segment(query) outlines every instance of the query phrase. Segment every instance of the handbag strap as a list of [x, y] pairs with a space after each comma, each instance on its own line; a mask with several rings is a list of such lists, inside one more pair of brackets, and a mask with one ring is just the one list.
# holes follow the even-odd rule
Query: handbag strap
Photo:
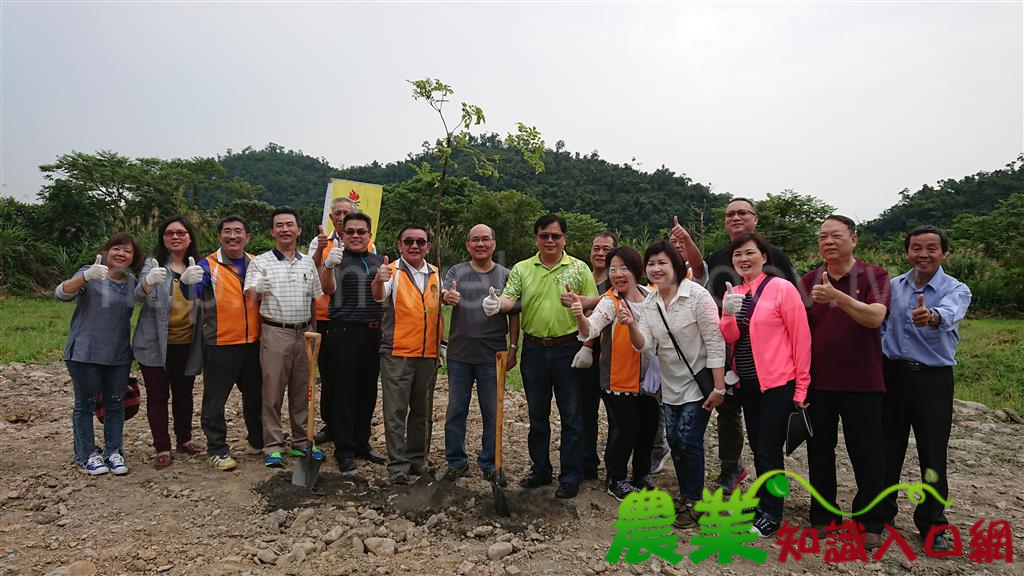
[[667, 320], [659, 305], [655, 302], [660, 316], [662, 320], [677, 354], [684, 362], [695, 382], [697, 380], [696, 375], [692, 369], [692, 368], [682, 351], [675, 338], [667, 322]]
[[[755, 291], [752, 300], [747, 316], [748, 320], [752, 319], [753, 313], [760, 297], [762, 293], [768, 284], [775, 276], [768, 274]], [[735, 351], [735, 347], [730, 345], [729, 352], [729, 356], [726, 361], [726, 367], [732, 367]]]

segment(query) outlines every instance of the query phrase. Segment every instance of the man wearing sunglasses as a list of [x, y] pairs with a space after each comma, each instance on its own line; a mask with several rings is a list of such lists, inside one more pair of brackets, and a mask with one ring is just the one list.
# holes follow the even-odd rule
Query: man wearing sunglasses
[[[718, 483], [726, 495], [731, 494], [747, 475], [749, 471], [740, 464], [744, 433], [739, 397], [728, 395], [726, 401], [717, 406], [718, 416], [719, 454], [721, 468]], [[710, 255], [705, 264], [699, 261], [693, 262], [693, 279], [707, 287], [721, 312], [723, 296], [726, 290], [726, 282], [736, 285], [742, 284], [742, 279], [735, 270], [732, 263], [732, 253], [727, 242], [722, 248]], [[725, 211], [724, 226], [731, 240], [743, 234], [755, 232], [758, 221], [757, 209], [753, 201], [746, 198], [737, 197], [730, 201]], [[769, 259], [772, 264], [764, 267], [765, 273], [785, 279], [796, 285], [797, 279], [790, 260], [779, 248], [769, 244]]]
[[380, 369], [385, 435], [388, 457], [387, 467], [391, 483], [397, 485], [409, 484], [409, 474], [419, 475], [429, 471], [427, 455], [430, 445], [432, 400], [437, 370], [441, 331], [440, 310], [440, 282], [437, 269], [424, 261], [431, 248], [426, 227], [410, 224], [400, 231], [398, 245], [401, 258], [390, 265], [386, 256], [371, 285], [373, 299], [384, 304], [384, 314], [380, 352]]
[[380, 365], [378, 355], [382, 337], [381, 328], [383, 306], [372, 297], [371, 283], [384, 263], [384, 258], [370, 252], [372, 221], [367, 214], [355, 212], [348, 214], [335, 224], [342, 239], [342, 245], [333, 244], [324, 258], [321, 280], [327, 291], [333, 293], [329, 299], [330, 337], [327, 342], [328, 351], [321, 350], [321, 356], [336, 367], [323, 388], [332, 390], [324, 420], [329, 421], [335, 447], [335, 456], [340, 473], [347, 474], [356, 471], [355, 457], [359, 457], [374, 464], [384, 464], [384, 458], [372, 450], [369, 443], [372, 417], [377, 398], [377, 382]]
[[560, 467], [559, 486], [554, 495], [559, 498], [575, 497], [584, 478], [582, 460], [582, 426], [579, 371], [572, 368], [571, 363], [580, 349], [575, 319], [570, 309], [562, 306], [561, 297], [564, 292], [572, 292], [581, 296], [597, 296], [597, 290], [592, 273], [585, 263], [565, 253], [566, 224], [563, 218], [550, 213], [538, 219], [533, 227], [538, 251], [534, 257], [517, 263], [512, 270], [501, 295], [492, 287], [481, 305], [488, 316], [511, 311], [516, 301], [521, 299], [521, 325], [525, 334], [520, 366], [528, 404], [529, 422], [528, 446], [532, 462], [531, 473], [520, 481], [521, 486], [531, 489], [550, 484], [553, 476], [550, 454], [550, 404], [554, 394], [561, 419]]

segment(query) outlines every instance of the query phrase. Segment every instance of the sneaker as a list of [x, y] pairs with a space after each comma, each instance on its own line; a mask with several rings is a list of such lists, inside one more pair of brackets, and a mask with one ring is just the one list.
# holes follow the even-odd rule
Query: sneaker
[[82, 471], [91, 476], [96, 476], [105, 474], [109, 472], [109, 469], [100, 455], [94, 452], [81, 467]]
[[276, 451], [270, 453], [265, 456], [264, 461], [264, 466], [272, 468], [282, 468], [284, 465], [284, 458], [281, 452]]
[[693, 502], [686, 502], [681, 505], [676, 507], [676, 518], [672, 526], [679, 529], [686, 529], [699, 526], [699, 522], [700, 514], [693, 510]]
[[777, 520], [773, 520], [765, 515], [763, 515], [756, 519], [749, 532], [757, 533], [761, 538], [769, 538], [775, 535], [778, 531], [781, 525], [781, 523]]
[[612, 496], [618, 501], [621, 502], [631, 493], [635, 491], [635, 489], [631, 483], [625, 479], [622, 480], [611, 482], [607, 489], [607, 493]]
[[647, 475], [639, 479], [633, 479], [630, 484], [637, 490], [653, 490], [657, 488], [650, 479], [650, 475]]
[[229, 455], [215, 455], [211, 457], [211, 462], [214, 468], [220, 471], [227, 471], [235, 469], [237, 466], [237, 462]]
[[658, 474], [662, 472], [669, 461], [671, 461], [671, 451], [664, 453], [663, 457], [658, 460], [655, 465], [651, 471], [651, 474]]
[[447, 468], [443, 477], [443, 480], [450, 483], [455, 483], [461, 477], [466, 476], [469, 470], [468, 464], [466, 464], [458, 468]]
[[[317, 447], [313, 447], [312, 455], [313, 459], [319, 462], [324, 462], [326, 458], [325, 454]], [[287, 451], [289, 456], [300, 458], [306, 457], [306, 451], [303, 449], [295, 448], [291, 448]]]
[[128, 474], [129, 470], [122, 455], [116, 452], [106, 459], [107, 466], [111, 473], [119, 476]]
[[254, 446], [248, 443], [247, 442], [243, 450], [243, 454], [250, 456], [257, 456], [262, 454], [262, 449]]
[[493, 480], [498, 486], [503, 488], [507, 486], [508, 483], [507, 478], [503, 471], [499, 471], [495, 469], [488, 469], [483, 471], [483, 477], [485, 481], [490, 482]]
[[718, 482], [719, 486], [723, 491], [723, 496], [728, 496], [732, 494], [740, 484], [748, 475], [748, 469], [744, 467], [738, 467], [728, 474], [724, 471], [720, 474]]

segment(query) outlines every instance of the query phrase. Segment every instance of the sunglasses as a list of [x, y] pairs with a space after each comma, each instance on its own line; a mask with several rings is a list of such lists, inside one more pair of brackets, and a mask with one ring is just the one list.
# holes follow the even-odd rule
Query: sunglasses
[[748, 210], [736, 210], [732, 211], [725, 212], [725, 218], [732, 218], [736, 216], [745, 217], [756, 215], [756, 213]]
[[414, 244], [420, 247], [424, 246], [429, 242], [425, 239], [421, 238], [412, 239], [414, 238], [403, 238], [402, 242], [404, 246], [409, 247], [413, 246]]
[[539, 233], [537, 237], [543, 241], [553, 240], [557, 241], [562, 239], [564, 236], [564, 234], [558, 233]]
[[188, 235], [187, 230], [165, 230], [164, 237], [184, 237]]
[[369, 230], [365, 229], [343, 229], [344, 234], [352, 236], [364, 236], [369, 234]]

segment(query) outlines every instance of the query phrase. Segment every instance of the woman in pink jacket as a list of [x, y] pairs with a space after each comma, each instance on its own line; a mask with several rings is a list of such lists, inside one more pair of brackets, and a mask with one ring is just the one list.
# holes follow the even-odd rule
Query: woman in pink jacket
[[[753, 451], [756, 471], [759, 476], [771, 470], [784, 469], [783, 451], [788, 416], [795, 408], [803, 408], [810, 380], [811, 338], [804, 305], [796, 287], [786, 280], [766, 275], [762, 270], [769, 262], [768, 243], [760, 235], [749, 233], [735, 238], [730, 245], [733, 267], [743, 279], [743, 284], [734, 288], [727, 283], [727, 291], [723, 298], [722, 332], [726, 342], [732, 346], [731, 367], [740, 378], [739, 393], [744, 413], [749, 445]], [[766, 538], [775, 535], [782, 521], [783, 499], [771, 494], [762, 486], [758, 493], [760, 501], [756, 510], [753, 530]]]

